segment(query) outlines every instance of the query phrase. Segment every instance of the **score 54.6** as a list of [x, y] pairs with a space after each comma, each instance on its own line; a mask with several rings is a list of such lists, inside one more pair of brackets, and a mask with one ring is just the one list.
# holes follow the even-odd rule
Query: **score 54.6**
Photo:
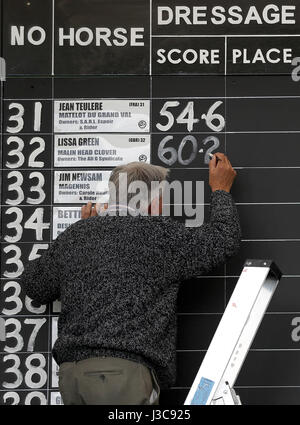
[[161, 117], [165, 117], [167, 121], [165, 124], [159, 123], [156, 124], [156, 128], [160, 131], [165, 132], [171, 130], [175, 123], [185, 125], [188, 132], [194, 131], [195, 124], [199, 123], [201, 118], [209, 129], [215, 132], [221, 132], [225, 126], [225, 120], [223, 116], [215, 111], [224, 103], [221, 101], [217, 101], [210, 106], [207, 112], [203, 111], [200, 118], [195, 117], [195, 101], [188, 101], [187, 104], [175, 118], [173, 112], [169, 109], [173, 108], [177, 108], [181, 105], [179, 101], [168, 101], [164, 103], [164, 104], [159, 113]]

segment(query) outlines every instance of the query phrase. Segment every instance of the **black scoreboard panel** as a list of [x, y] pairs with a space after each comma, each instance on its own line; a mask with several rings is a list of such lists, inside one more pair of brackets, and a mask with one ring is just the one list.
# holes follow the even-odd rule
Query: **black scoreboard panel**
[[[299, 117], [300, 99], [299, 62], [292, 63], [293, 58], [300, 57], [300, 2], [296, 0], [270, 2], [249, 0], [201, 2], [193, 0], [1, 0], [1, 55], [6, 61], [6, 81], [1, 83], [1, 267], [0, 312], [6, 323], [6, 342], [0, 342], [0, 404], [60, 404], [56, 365], [51, 356], [51, 348], [57, 335], [58, 302], [45, 306], [37, 305], [25, 295], [19, 281], [26, 263], [38, 257], [67, 226], [80, 219], [80, 205], [101, 195], [95, 182], [86, 184], [89, 177], [106, 184], [113, 166], [135, 160], [146, 161], [171, 168], [170, 180], [204, 182], [204, 194], [193, 186], [193, 206], [206, 221], [209, 213], [210, 193], [208, 185], [208, 152], [222, 151], [228, 155], [239, 175], [232, 190], [241, 218], [243, 238], [239, 255], [205, 277], [199, 277], [186, 282], [181, 287], [178, 302], [177, 381], [173, 388], [162, 393], [161, 404], [182, 404], [190, 387], [247, 258], [273, 258], [282, 270], [283, 276], [236, 383], [236, 389], [244, 404], [300, 404], [300, 268], [298, 257], [300, 250], [300, 232], [298, 222], [300, 211], [300, 121]], [[189, 213], [184, 208], [182, 222]], [[119, 112], [115, 117], [108, 114], [112, 111]]]

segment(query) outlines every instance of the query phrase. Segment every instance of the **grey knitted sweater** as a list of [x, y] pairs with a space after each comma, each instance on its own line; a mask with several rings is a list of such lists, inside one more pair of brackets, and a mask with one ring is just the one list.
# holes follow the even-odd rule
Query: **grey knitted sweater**
[[189, 278], [207, 273], [224, 262], [238, 251], [240, 239], [240, 227], [237, 211], [231, 195], [223, 191], [217, 191], [212, 194], [210, 221], [198, 228], [188, 228], [169, 217], [130, 216], [98, 216], [76, 222], [64, 231], [41, 257], [29, 263], [22, 276], [22, 284], [28, 296], [43, 305], [59, 298], [63, 304], [58, 323], [58, 338], [53, 349], [53, 355], [58, 364], [98, 356], [116, 356], [140, 362], [155, 370], [161, 387], [165, 388], [175, 383], [176, 375], [176, 301], [180, 283]]

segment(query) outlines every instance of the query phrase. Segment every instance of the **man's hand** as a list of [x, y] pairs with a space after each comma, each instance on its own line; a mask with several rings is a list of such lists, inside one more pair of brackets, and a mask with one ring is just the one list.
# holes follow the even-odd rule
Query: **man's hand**
[[217, 190], [223, 190], [227, 192], [230, 192], [231, 187], [237, 174], [235, 170], [232, 168], [231, 164], [226, 155], [222, 153], [216, 153], [210, 161], [209, 166], [209, 183], [211, 188], [213, 192]]
[[92, 206], [92, 202], [88, 202], [87, 205], [82, 206], [81, 209], [81, 217], [82, 219], [86, 219], [90, 217], [97, 216], [98, 214], [96, 209], [96, 205]]

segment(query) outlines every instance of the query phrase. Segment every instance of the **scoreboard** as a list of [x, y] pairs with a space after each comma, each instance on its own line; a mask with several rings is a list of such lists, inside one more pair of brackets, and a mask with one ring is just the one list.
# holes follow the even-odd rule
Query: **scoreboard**
[[106, 202], [109, 177], [113, 167], [133, 161], [147, 162], [170, 168], [170, 181], [201, 183], [205, 193], [199, 193], [194, 184], [191, 210], [200, 211], [201, 223], [209, 218], [210, 191], [208, 183], [209, 154], [219, 151], [227, 154], [238, 174], [232, 191], [240, 215], [243, 235], [240, 253], [225, 265], [205, 276], [200, 276], [182, 284], [178, 301], [177, 381], [174, 387], [162, 392], [161, 405], [183, 403], [227, 304], [246, 258], [273, 258], [284, 274], [235, 385], [243, 404], [300, 404], [300, 398], [300, 240], [300, 76], [300, 0], [253, 1], [139, 0], [0, 0], [1, 71], [6, 64], [6, 79], [2, 74], [0, 97], [1, 213], [1, 261], [0, 316], [5, 322], [6, 340], [0, 342], [0, 404], [62, 404], [58, 388], [58, 368], [50, 353], [57, 335], [58, 301], [50, 305], [38, 305], [25, 295], [19, 280], [27, 263], [39, 257], [68, 226], [80, 219], [80, 207], [89, 201]]

